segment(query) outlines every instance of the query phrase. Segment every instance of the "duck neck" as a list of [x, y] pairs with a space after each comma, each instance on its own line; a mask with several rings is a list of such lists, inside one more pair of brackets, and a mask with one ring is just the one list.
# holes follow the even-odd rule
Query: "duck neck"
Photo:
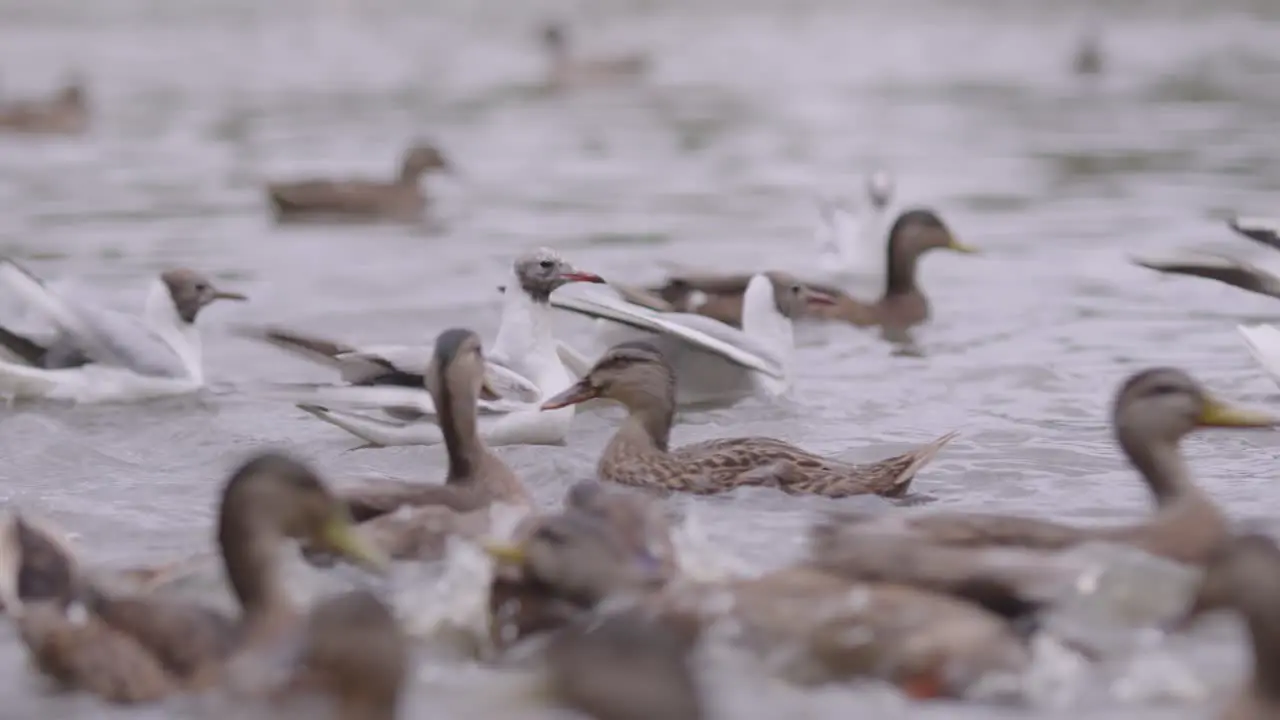
[[1247, 613], [1247, 624], [1251, 639], [1254, 657], [1254, 667], [1252, 684], [1256, 693], [1274, 702], [1280, 702], [1280, 618], [1276, 618], [1275, 607], [1267, 606]]
[[477, 468], [484, 463], [489, 454], [479, 436], [477, 426], [476, 398], [450, 385], [443, 372], [437, 379], [433, 397], [439, 416], [439, 423], [449, 459], [449, 466], [446, 482], [452, 484], [466, 482], [477, 474]]
[[669, 438], [674, 416], [673, 403], [656, 400], [629, 407], [629, 414], [618, 434], [618, 439], [627, 441], [629, 445], [638, 445], [664, 453], [669, 452]]
[[552, 328], [549, 295], [535, 297], [522, 287], [518, 278], [513, 274], [504, 291], [500, 323], [492, 350], [493, 355], [515, 363], [533, 363], [532, 367], [512, 367], [541, 387], [544, 380], [538, 371], [542, 366], [558, 362]]
[[1190, 478], [1190, 473], [1175, 441], [1157, 440], [1141, 436], [1136, 432], [1121, 425], [1117, 434], [1120, 445], [1130, 461], [1141, 474], [1152, 492], [1158, 506], [1163, 507], [1176, 500], [1200, 492]]
[[230, 497], [224, 504], [220, 517], [218, 541], [221, 548], [227, 579], [242, 608], [245, 622], [251, 624], [276, 615], [291, 612], [291, 600], [281, 580], [276, 562], [277, 551], [283, 539], [252, 507], [241, 507], [237, 497]]
[[919, 257], [919, 253], [907, 247], [896, 236], [890, 238], [887, 251], [886, 283], [884, 293], [886, 297], [897, 295], [904, 295], [918, 291], [916, 284], [916, 270]]

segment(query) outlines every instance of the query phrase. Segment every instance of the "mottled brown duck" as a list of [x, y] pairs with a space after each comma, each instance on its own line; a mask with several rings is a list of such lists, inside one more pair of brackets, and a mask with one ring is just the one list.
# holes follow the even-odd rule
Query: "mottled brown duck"
[[581, 381], [541, 405], [547, 410], [598, 398], [612, 400], [627, 408], [629, 415], [606, 448], [596, 468], [600, 479], [636, 487], [707, 494], [722, 492], [745, 486], [772, 486], [789, 493], [839, 497], [872, 493], [895, 497], [904, 494], [917, 473], [956, 433], [950, 433], [913, 451], [873, 463], [857, 465], [823, 457], [772, 437], [719, 438], [670, 450], [669, 439], [674, 417], [674, 372], [660, 352], [646, 342], [629, 342], [612, 347]]
[[[1212, 498], [1195, 484], [1178, 446], [1183, 437], [1197, 429], [1210, 427], [1273, 428], [1280, 420], [1270, 415], [1238, 408], [1212, 396], [1186, 372], [1171, 368], [1151, 368], [1132, 375], [1120, 386], [1113, 404], [1112, 423], [1118, 444], [1151, 490], [1156, 508], [1148, 520], [1120, 526], [1074, 526], [1028, 517], [979, 513], [922, 511], [870, 517], [844, 516], [847, 538], [861, 531], [895, 534], [909, 541], [968, 548], [1009, 547], [1061, 550], [1089, 541], [1106, 541], [1131, 545], [1149, 553], [1183, 563], [1198, 564], [1228, 535], [1228, 520]], [[849, 561], [857, 553], [839, 552]], [[840, 549], [838, 541], [829, 548], [833, 554]]]
[[[903, 331], [928, 320], [930, 316], [930, 303], [917, 283], [917, 267], [921, 257], [931, 250], [940, 249], [969, 254], [977, 252], [974, 248], [959, 242], [946, 224], [935, 211], [927, 209], [909, 209], [900, 214], [890, 228], [886, 246], [886, 281], [883, 295], [873, 303], [855, 299], [839, 288], [819, 283], [806, 282], [807, 287], [833, 297], [834, 302], [808, 308], [805, 316], [842, 322], [861, 327], [880, 327], [892, 331]], [[732, 325], [741, 326], [742, 296], [750, 275], [683, 275], [670, 278], [663, 287], [647, 289], [648, 296], [657, 296], [668, 306], [686, 312], [694, 312], [712, 317]]]
[[1270, 537], [1258, 534], [1243, 534], [1225, 542], [1209, 559], [1199, 588], [1180, 624], [1188, 625], [1204, 613], [1223, 608], [1235, 611], [1245, 623], [1252, 647], [1253, 665], [1250, 677], [1234, 697], [1216, 716], [1222, 720], [1272, 720], [1280, 716], [1280, 549]]
[[11, 101], [0, 103], [0, 132], [54, 135], [79, 135], [87, 131], [89, 124], [89, 110], [84, 83], [78, 78], [74, 78], [48, 99]]
[[422, 176], [433, 171], [449, 171], [453, 168], [440, 150], [431, 145], [416, 145], [407, 150], [403, 158], [399, 174], [394, 180], [350, 179], [343, 180], [315, 179], [268, 183], [266, 193], [277, 221], [384, 221], [412, 223], [423, 220], [428, 201], [421, 187]]
[[222, 496], [217, 534], [228, 582], [242, 610], [235, 620], [207, 606], [152, 596], [114, 596], [91, 586], [83, 588], [77, 601], [64, 609], [58, 602], [27, 603], [15, 621], [37, 668], [65, 687], [87, 691], [114, 703], [149, 702], [182, 691], [203, 689], [222, 682], [227, 662], [265, 649], [285, 639], [297, 627], [297, 613], [276, 564], [280, 545], [286, 538], [304, 540], [366, 566], [382, 570], [387, 559], [355, 537], [346, 510], [309, 468], [285, 456], [268, 453], [248, 461], [228, 480]]
[[[608, 528], [566, 515], [548, 518], [519, 545], [489, 545], [489, 551], [501, 562], [518, 566], [531, 594], [541, 594], [546, 607], [559, 600], [567, 623], [581, 622], [584, 613], [591, 618], [623, 616], [656, 629], [672, 647], [693, 646], [705, 627], [729, 619], [741, 632], [739, 639], [767, 656], [793, 655], [799, 662], [781, 671], [799, 681], [822, 682], [867, 677], [886, 679], [917, 697], [962, 696], [980, 678], [992, 673], [1019, 673], [1030, 660], [1022, 636], [1002, 618], [968, 602], [904, 586], [852, 582], [808, 568], [790, 568], [755, 578], [716, 582], [664, 581], [645, 572], [646, 563], [617, 540], [607, 541]], [[594, 675], [605, 685], [624, 675], [624, 666], [610, 667], [601, 653], [590, 656], [600, 664], [578, 669], [580, 684]], [[656, 688], [641, 683], [647, 694]]]
[[649, 60], [639, 53], [604, 57], [575, 57], [567, 28], [561, 23], [549, 23], [541, 30], [541, 41], [547, 57], [548, 68], [545, 84], [548, 89], [560, 91], [591, 86], [602, 86], [636, 82], [649, 71]]
[[338, 494], [360, 526], [358, 533], [395, 559], [423, 559], [440, 557], [450, 534], [476, 536], [487, 528], [489, 509], [495, 502], [530, 508], [533, 501], [524, 485], [506, 463], [487, 446], [477, 429], [477, 402], [485, 386], [485, 360], [480, 337], [469, 329], [447, 329], [437, 337], [431, 362], [425, 373], [425, 382], [434, 402], [449, 462], [444, 483], [439, 484], [375, 478], [340, 490]]

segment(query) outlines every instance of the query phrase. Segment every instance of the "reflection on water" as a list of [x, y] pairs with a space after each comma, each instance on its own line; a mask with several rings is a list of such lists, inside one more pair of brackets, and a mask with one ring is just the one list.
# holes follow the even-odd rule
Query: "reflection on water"
[[[229, 335], [228, 322], [274, 320], [361, 342], [425, 342], [446, 326], [466, 324], [492, 338], [501, 283], [515, 251], [551, 244], [584, 269], [643, 283], [674, 267], [799, 267], [812, 246], [813, 196], [857, 194], [866, 172], [883, 165], [897, 174], [901, 203], [932, 205], [981, 257], [931, 257], [922, 264], [935, 321], [915, 334], [919, 355], [897, 355], [874, 334], [833, 327], [802, 336], [797, 387], [788, 401], [682, 414], [676, 443], [728, 434], [773, 434], [857, 459], [878, 457], [957, 428], [962, 434], [916, 483], [947, 507], [1028, 512], [1084, 521], [1134, 518], [1148, 501], [1115, 451], [1104, 418], [1116, 382], [1152, 363], [1185, 366], [1224, 394], [1266, 404], [1277, 396], [1234, 336], [1235, 319], [1280, 316], [1275, 302], [1204, 281], [1162, 278], [1126, 264], [1127, 255], [1233, 240], [1219, 218], [1273, 208], [1280, 172], [1271, 160], [1280, 95], [1275, 5], [1245, 2], [1107, 3], [1108, 73], [1081, 81], [1069, 68], [1082, 12], [1053, 2], [745, 2], [541, 4], [327, 0], [281, 2], [83, 3], [0, 0], [0, 96], [38, 95], [78, 69], [88, 81], [95, 122], [86, 138], [0, 139], [0, 248], [47, 277], [70, 277], [122, 308], [140, 307], [147, 279], [164, 267], [187, 264], [244, 289], [253, 302], [202, 317], [210, 391], [201, 396], [130, 407], [11, 407], [0, 418], [2, 496], [72, 526], [92, 559], [115, 564], [167, 559], [207, 546], [212, 504], [225, 473], [252, 449], [277, 444], [311, 458], [335, 479], [371, 472], [436, 479], [444, 470], [438, 447], [345, 453], [352, 440], [285, 405], [256, 400], [240, 390], [271, 380], [323, 380], [314, 370]], [[314, 175], [383, 177], [416, 138], [438, 141], [460, 168], [460, 178], [429, 183], [435, 221], [423, 226], [274, 228], [260, 190], [267, 179]], [[689, 561], [709, 568], [778, 566], [796, 553], [815, 503], [754, 490], [723, 499], [677, 500], [697, 529], [684, 545]], [[814, 716], [987, 717], [987, 707], [909, 706], [875, 687], [799, 689], [762, 681], [752, 660], [712, 657], [714, 702], [725, 717]], [[543, 92], [534, 28], [550, 13], [572, 18], [586, 48], [652, 51], [654, 76], [646, 87], [558, 96]], [[1268, 482], [1280, 445], [1272, 436], [1223, 433], [1189, 439], [1186, 447], [1201, 481], [1237, 516], [1256, 519], [1278, 491]], [[531, 716], [528, 687], [473, 663], [424, 658], [413, 704], [424, 716]], [[619, 415], [611, 409], [579, 415], [569, 448], [502, 448], [544, 504], [555, 502], [570, 482], [588, 475]], [[1202, 717], [1204, 700], [1167, 704], [1120, 698], [1122, 682], [1088, 669], [1067, 684], [1064, 700], [1088, 718]], [[15, 641], [0, 640], [0, 685], [27, 714], [103, 718], [93, 702], [49, 697], [28, 673]], [[469, 619], [474, 584], [464, 558], [441, 593], [434, 572], [403, 579], [406, 614]], [[1216, 690], [1235, 679], [1241, 656], [1231, 634], [1206, 632], [1161, 650]], [[1150, 678], [1141, 663], [1112, 672]], [[567, 318], [567, 337], [586, 330]]]

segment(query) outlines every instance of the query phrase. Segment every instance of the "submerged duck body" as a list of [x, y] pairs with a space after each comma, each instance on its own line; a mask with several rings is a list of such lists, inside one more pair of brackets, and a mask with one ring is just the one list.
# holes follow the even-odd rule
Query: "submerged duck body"
[[315, 222], [368, 221], [416, 222], [423, 220], [428, 200], [420, 187], [422, 176], [433, 171], [447, 171], [452, 168], [441, 151], [432, 145], [417, 145], [406, 151], [397, 177], [389, 182], [366, 179], [311, 179], [269, 183], [266, 187], [267, 198], [277, 222], [311, 221]]
[[5, 132], [35, 135], [79, 135], [88, 131], [90, 118], [90, 111], [84, 82], [75, 77], [49, 99], [0, 102], [0, 132]]

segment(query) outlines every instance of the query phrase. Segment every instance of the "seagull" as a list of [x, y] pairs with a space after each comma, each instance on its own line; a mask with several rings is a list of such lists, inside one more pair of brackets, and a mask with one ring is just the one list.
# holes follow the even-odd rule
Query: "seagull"
[[[1130, 258], [1134, 264], [1168, 274], [1177, 274], [1208, 278], [1252, 292], [1280, 299], [1280, 274], [1229, 255], [1213, 252], [1200, 252], [1172, 259]], [[1280, 250], [1280, 220], [1261, 218], [1237, 218], [1228, 222], [1228, 227], [1242, 236], [1273, 249]]]
[[152, 284], [141, 316], [131, 315], [76, 301], [56, 291], [11, 259], [0, 257], [0, 285], [22, 300], [29, 312], [45, 319], [55, 330], [44, 338], [30, 337], [0, 325], [0, 398], [43, 398], [87, 403], [137, 400], [193, 392], [204, 385], [200, 338], [195, 322], [202, 309], [218, 300], [247, 300], [242, 294], [219, 290], [206, 276], [187, 268], [166, 270]]
[[821, 271], [837, 282], [852, 276], [877, 276], [882, 282], [886, 264], [886, 219], [895, 189], [894, 177], [887, 170], [879, 169], [866, 178], [865, 193], [869, 211], [865, 213], [861, 223], [851, 209], [830, 198], [820, 197], [816, 199], [819, 223], [814, 235], [818, 248], [818, 260]]
[[[621, 342], [640, 339], [654, 344], [675, 369], [677, 402], [684, 405], [729, 404], [754, 395], [773, 397], [787, 392], [791, 383], [794, 336], [792, 320], [808, 306], [834, 304], [833, 297], [809, 288], [784, 272], [770, 272], [753, 275], [743, 296], [742, 330], [701, 314], [662, 312], [602, 292], [561, 294], [550, 299], [553, 308], [597, 319], [599, 349], [606, 349]], [[592, 364], [570, 346], [561, 345], [562, 352], [580, 377]]]
[[[491, 446], [519, 444], [564, 445], [574, 411], [539, 412], [538, 403], [572, 385], [578, 379], [566, 368], [554, 337], [548, 302], [553, 291], [569, 283], [604, 283], [600, 276], [576, 269], [552, 249], [542, 248], [515, 259], [510, 280], [504, 285], [502, 312], [496, 339], [486, 353], [486, 379], [496, 394], [480, 398], [479, 434]], [[281, 384], [269, 393], [295, 401], [299, 408], [366, 441], [364, 447], [440, 444], [443, 440], [434, 404], [423, 383], [433, 346], [376, 346], [360, 348], [279, 328], [240, 328], [240, 334], [266, 342], [298, 356], [338, 370], [340, 384]], [[358, 411], [379, 410], [381, 417]]]

